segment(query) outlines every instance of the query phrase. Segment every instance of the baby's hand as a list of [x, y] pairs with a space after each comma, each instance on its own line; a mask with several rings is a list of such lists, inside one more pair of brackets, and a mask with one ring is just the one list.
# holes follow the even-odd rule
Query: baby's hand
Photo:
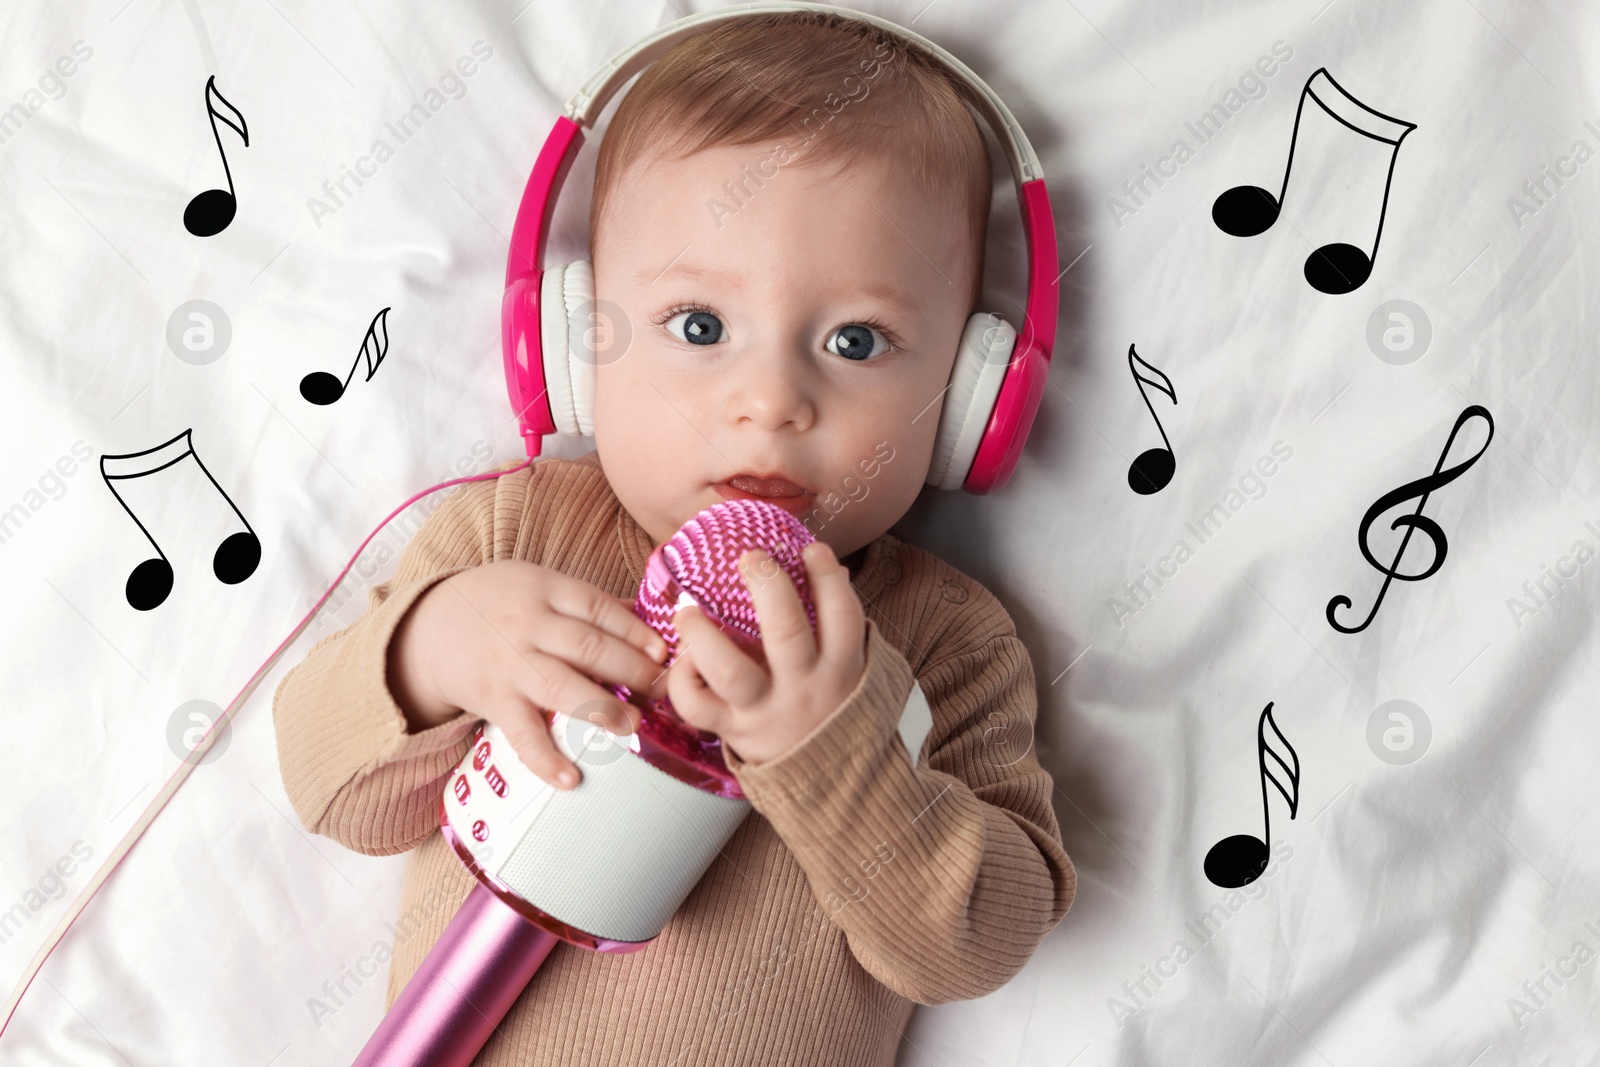
[[550, 784], [569, 789], [582, 778], [578, 768], [555, 747], [542, 708], [582, 717], [618, 735], [631, 734], [638, 726], [640, 711], [619, 701], [594, 679], [622, 683], [637, 692], [665, 695], [662, 663], [667, 651], [665, 641], [633, 613], [630, 601], [616, 598], [589, 583], [527, 561], [503, 560], [466, 570], [431, 587], [407, 611], [391, 640], [387, 667], [390, 689], [414, 733], [445, 721], [462, 709], [499, 726], [528, 769]]
[[757, 611], [767, 668], [747, 655], [696, 607], [681, 608], [673, 619], [682, 639], [678, 657], [667, 676], [668, 696], [679, 715], [692, 726], [718, 734], [746, 763], [757, 764], [781, 757], [828, 717], [857, 686], [865, 670], [865, 616], [845, 568], [825, 542], [809, 543], [802, 554], [816, 607], [818, 633], [814, 638], [798, 595], [788, 576], [765, 552], [755, 548], [740, 558], [740, 570]]

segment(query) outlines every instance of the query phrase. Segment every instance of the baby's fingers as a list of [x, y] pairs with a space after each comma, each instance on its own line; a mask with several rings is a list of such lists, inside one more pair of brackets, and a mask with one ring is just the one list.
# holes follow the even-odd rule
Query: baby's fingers
[[545, 782], [559, 788], [573, 788], [581, 779], [581, 773], [575, 764], [557, 749], [543, 715], [532, 703], [524, 698], [512, 697], [508, 702], [484, 716], [499, 725], [523, 764]]
[[757, 614], [765, 657], [774, 675], [798, 675], [809, 669], [817, 654], [817, 646], [801, 600], [789, 576], [768, 553], [760, 549], [751, 549], [740, 557], [740, 568]]
[[802, 553], [812, 591], [817, 618], [821, 659], [837, 666], [852, 668], [862, 660], [865, 636], [865, 616], [859, 599], [850, 581], [848, 570], [838, 559], [831, 546], [824, 542], [818, 541], [806, 546]]
[[638, 617], [624, 601], [610, 595], [591, 583], [552, 571], [548, 596], [550, 606], [559, 613], [594, 626], [640, 650], [659, 663], [664, 660], [667, 650], [665, 641]]
[[648, 692], [661, 680], [664, 668], [636, 646], [590, 623], [559, 614], [550, 616], [537, 635], [539, 651], [562, 660], [593, 678], [625, 685], [635, 692]]
[[697, 647], [692, 651], [686, 647], [668, 673], [667, 684], [669, 698], [680, 718], [698, 729], [721, 733], [733, 727], [731, 708], [717, 693], [708, 686], [699, 672], [699, 666], [694, 659]]
[[[639, 709], [619, 700], [616, 695], [561, 658], [547, 653], [534, 652], [519, 660], [514, 668], [513, 685], [538, 707], [551, 709], [578, 720], [597, 724], [616, 734], [627, 735], [637, 728]], [[664, 693], [664, 679], [657, 685]]]
[[668, 695], [677, 707], [677, 698], [672, 692], [673, 675], [678, 674], [680, 682], [690, 676], [698, 676], [719, 699], [737, 706], [749, 706], [763, 698], [771, 684], [768, 671], [758, 664], [696, 606], [678, 609], [673, 620], [683, 640], [677, 663], [667, 676]]

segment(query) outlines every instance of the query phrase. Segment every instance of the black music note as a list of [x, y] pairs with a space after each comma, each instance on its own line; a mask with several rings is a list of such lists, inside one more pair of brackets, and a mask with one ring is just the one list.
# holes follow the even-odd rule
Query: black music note
[[1392, 146], [1377, 230], [1370, 252], [1346, 243], [1330, 243], [1314, 250], [1304, 264], [1305, 279], [1318, 291], [1335, 295], [1350, 292], [1362, 285], [1370, 276], [1383, 229], [1393, 171], [1402, 139], [1417, 126], [1377, 111], [1360, 102], [1343, 89], [1324, 68], [1319, 68], [1307, 81], [1299, 98], [1282, 185], [1276, 197], [1263, 187], [1239, 186], [1224, 191], [1214, 202], [1212, 216], [1219, 229], [1236, 237], [1256, 236], [1270, 228], [1278, 218], [1289, 181], [1303, 106], [1308, 95], [1335, 121], [1365, 137]]
[[[245, 121], [241, 113], [215, 89], [214, 75], [207, 79], [205, 94], [207, 112], [228, 182], [228, 189], [213, 188], [199, 193], [190, 200], [184, 212], [184, 226], [192, 235], [204, 237], [213, 236], [227, 228], [235, 216], [237, 204], [231, 173], [216, 124], [219, 118], [237, 132], [247, 148], [249, 143]], [[213, 98], [230, 112], [236, 122], [213, 106]]]
[[[1448, 546], [1447, 538], [1438, 523], [1421, 514], [1431, 492], [1452, 482], [1474, 464], [1486, 449], [1494, 433], [1493, 419], [1488, 410], [1479, 405], [1470, 405], [1459, 415], [1432, 474], [1404, 485], [1382, 496], [1368, 509], [1359, 526], [1358, 543], [1362, 554], [1371, 566], [1386, 575], [1369, 616], [1355, 627], [1344, 627], [1334, 617], [1336, 608], [1352, 606], [1351, 598], [1341, 595], [1335, 596], [1327, 603], [1326, 616], [1330, 625], [1340, 632], [1349, 634], [1363, 631], [1373, 620], [1392, 580], [1421, 581], [1431, 576], [1439, 570], [1446, 558]], [[1398, 516], [1390, 525], [1391, 529], [1406, 528], [1392, 564], [1386, 567], [1375, 558], [1367, 543], [1368, 530], [1378, 516], [1393, 506], [1420, 494], [1419, 502], [1414, 514]], [[1480, 416], [1488, 423], [1488, 435], [1479, 450], [1461, 463], [1447, 469], [1443, 465], [1458, 432], [1469, 419]], [[1426, 570], [1415, 574], [1401, 573], [1399, 567], [1412, 533], [1420, 529], [1432, 542], [1434, 556]]]
[[[1237, 888], [1254, 882], [1266, 869], [1269, 863], [1270, 833], [1270, 808], [1266, 784], [1270, 780], [1287, 802], [1291, 819], [1295, 818], [1298, 809], [1300, 768], [1297, 754], [1277, 726], [1271, 714], [1273, 703], [1269, 701], [1258, 720], [1258, 763], [1261, 782], [1264, 822], [1264, 840], [1245, 834], [1230, 836], [1216, 843], [1208, 852], [1204, 862], [1204, 871], [1209, 881], [1222, 888]], [[1270, 724], [1277, 740], [1288, 753], [1288, 762], [1269, 745], [1266, 728]], [[1288, 789], [1267, 761], [1268, 754], [1289, 780]]]
[[[1128, 469], [1127, 478], [1130, 488], [1141, 496], [1154, 494], [1168, 485], [1175, 471], [1175, 457], [1166, 434], [1144, 390], [1146, 384], [1159, 388], [1176, 404], [1175, 388], [1164, 373], [1137, 355], [1134, 345], [1130, 344], [1128, 355], [1129, 367], [1138, 388], [1162, 436], [1166, 447], [1147, 450], [1136, 457]], [[1140, 374], [1136, 361], [1155, 374], [1158, 380]]]
[[392, 308], [386, 307], [377, 314], [368, 328], [360, 350], [346, 377], [342, 382], [330, 373], [320, 371], [305, 375], [300, 384], [301, 395], [309, 402], [316, 405], [330, 405], [339, 400], [364, 356], [366, 363], [365, 381], [370, 381], [387, 352], [388, 340], [386, 325], [386, 314]]
[[[200, 460], [192, 445], [190, 428], [160, 445], [142, 451], [116, 455], [101, 455], [100, 466], [102, 476], [118, 501], [157, 551], [158, 557], [141, 562], [130, 574], [126, 582], [125, 595], [130, 606], [139, 611], [148, 611], [162, 604], [171, 591], [174, 580], [173, 567], [155, 539], [116, 490], [115, 481], [142, 478], [173, 466], [191, 457], [244, 525], [244, 531], [230, 535], [216, 548], [213, 559], [213, 572], [225, 584], [237, 584], [252, 576], [261, 558], [261, 543], [248, 522]], [[108, 470], [108, 462], [139, 460], [139, 462], [117, 464], [133, 469], [117, 474]]]

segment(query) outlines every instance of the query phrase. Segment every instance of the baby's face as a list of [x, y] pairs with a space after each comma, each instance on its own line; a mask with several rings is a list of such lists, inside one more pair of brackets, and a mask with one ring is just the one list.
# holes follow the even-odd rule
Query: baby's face
[[[914, 176], [885, 160], [864, 160], [850, 167], [777, 165], [766, 148], [722, 146], [705, 150], [682, 161], [636, 164], [616, 185], [593, 246], [596, 298], [619, 308], [625, 323], [614, 323], [597, 367], [594, 428], [599, 459], [620, 501], [658, 544], [699, 511], [729, 498], [763, 496], [793, 512], [842, 557], [881, 535], [910, 508], [926, 478], [946, 386], [967, 315], [972, 276], [965, 221], [955, 207], [919, 191]], [[738, 209], [725, 188], [766, 159], [764, 186], [747, 179]]]

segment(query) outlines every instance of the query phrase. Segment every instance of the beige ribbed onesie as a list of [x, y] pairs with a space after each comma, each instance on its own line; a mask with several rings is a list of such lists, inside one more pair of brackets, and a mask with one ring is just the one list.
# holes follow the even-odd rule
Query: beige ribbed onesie
[[[796, 747], [778, 759], [751, 766], [726, 753], [753, 809], [657, 939], [638, 952], [611, 956], [559, 943], [479, 1056], [479, 1067], [671, 1067], [792, 1064], [890, 1067], [913, 1007], [987, 995], [1016, 974], [1074, 899], [1075, 879], [1051, 804], [1053, 780], [1018, 738], [1031, 739], [1037, 702], [1032, 664], [1007, 613], [989, 591], [932, 555], [887, 533], [846, 560], [868, 619], [866, 674], [847, 700]], [[548, 459], [504, 477], [462, 485], [432, 513], [406, 548], [390, 581], [370, 589], [366, 614], [346, 629], [323, 639], [283, 680], [273, 700], [281, 770], [289, 798], [306, 828], [368, 855], [409, 854], [386, 1003], [392, 1003], [475, 883], [438, 831], [438, 800], [479, 719], [467, 713], [414, 735], [386, 685], [387, 644], [406, 610], [431, 585], [467, 568], [503, 559], [531, 560], [630, 599], [638, 588], [652, 539], [618, 502], [594, 453], [576, 461]], [[918, 764], [896, 731], [914, 678], [921, 684], [934, 718]]]

